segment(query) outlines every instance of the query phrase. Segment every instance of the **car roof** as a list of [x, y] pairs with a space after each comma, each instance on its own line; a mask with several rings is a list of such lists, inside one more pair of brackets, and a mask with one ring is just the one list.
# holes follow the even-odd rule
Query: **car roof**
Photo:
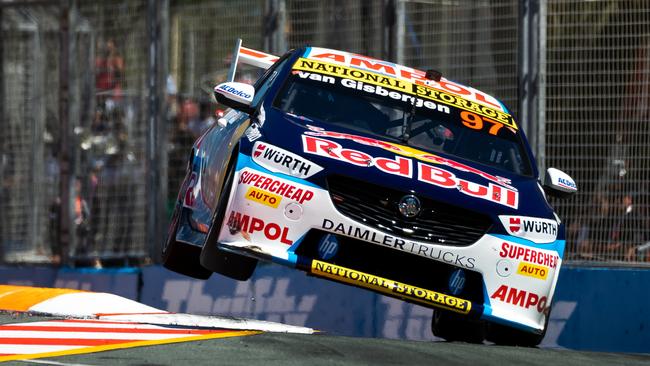
[[380, 74], [394, 78], [406, 83], [412, 83], [457, 96], [503, 113], [510, 115], [510, 112], [502, 102], [493, 96], [472, 87], [455, 82], [442, 77], [437, 81], [426, 77], [427, 73], [424, 71], [391, 62], [349, 52], [326, 48], [316, 47], [305, 47], [297, 52], [302, 53], [301, 57], [312, 60], [316, 60], [346, 67]]

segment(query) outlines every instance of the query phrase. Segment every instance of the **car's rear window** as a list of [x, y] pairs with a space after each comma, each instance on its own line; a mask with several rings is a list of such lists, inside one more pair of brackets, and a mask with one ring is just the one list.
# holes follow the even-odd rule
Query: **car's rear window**
[[371, 134], [378, 137], [432, 152], [440, 152], [481, 163], [520, 175], [531, 175], [532, 171], [521, 136], [515, 128], [471, 111], [392, 89], [388, 87], [361, 81], [357, 78], [294, 69], [274, 102], [274, 106], [286, 113]]

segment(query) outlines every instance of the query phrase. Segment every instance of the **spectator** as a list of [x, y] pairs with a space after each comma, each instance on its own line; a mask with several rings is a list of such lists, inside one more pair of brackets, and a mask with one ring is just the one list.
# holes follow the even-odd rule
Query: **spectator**
[[95, 62], [96, 78], [96, 90], [104, 95], [106, 100], [111, 102], [106, 106], [110, 109], [110, 104], [114, 101], [121, 99], [122, 93], [122, 83], [124, 75], [125, 62], [118, 49], [114, 39], [110, 37], [102, 50], [100, 56], [96, 58]]
[[76, 177], [74, 185], [74, 220], [76, 239], [77, 239], [76, 248], [77, 256], [81, 253], [86, 253], [88, 250], [88, 241], [90, 230], [89, 220], [90, 212], [87, 202], [84, 198], [82, 192], [82, 181], [80, 177]]
[[172, 143], [169, 155], [169, 162], [168, 185], [169, 195], [170, 199], [176, 197], [185, 172], [188, 157], [194, 138], [190, 131], [188, 119], [181, 114], [178, 118], [174, 120], [174, 129], [171, 134], [170, 137]]
[[639, 234], [639, 229], [642, 222], [638, 209], [634, 203], [634, 194], [626, 193], [622, 198], [619, 204], [617, 215], [618, 216], [612, 228], [611, 237], [611, 241], [609, 248], [617, 258], [627, 261], [636, 261], [636, 247], [642, 244], [642, 240]]
[[198, 138], [200, 136], [202, 129], [200, 116], [199, 111], [199, 107], [197, 103], [190, 99], [186, 99], [182, 104], [181, 114], [180, 118], [182, 123], [186, 124], [189, 131], [194, 139]]

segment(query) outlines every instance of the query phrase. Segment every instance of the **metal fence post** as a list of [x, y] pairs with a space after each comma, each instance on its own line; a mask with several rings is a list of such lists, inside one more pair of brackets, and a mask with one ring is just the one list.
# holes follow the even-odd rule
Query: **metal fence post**
[[285, 35], [286, 17], [286, 5], [285, 0], [266, 0], [264, 12], [264, 20], [262, 24], [263, 49], [274, 54], [282, 54], [287, 51], [287, 44]]
[[396, 0], [395, 11], [395, 25], [393, 29], [395, 33], [395, 45], [391, 56], [393, 56], [396, 63], [401, 64], [405, 64], [406, 40], [406, 8], [404, 0]]
[[70, 79], [69, 60], [70, 55], [69, 48], [69, 21], [70, 5], [68, 0], [62, 0], [60, 3], [60, 32], [59, 93], [60, 149], [59, 161], [60, 177], [59, 187], [60, 191], [60, 232], [61, 262], [67, 265], [70, 250], [73, 238], [71, 227], [72, 207], [72, 197], [70, 188], [71, 172], [72, 141], [69, 120], [70, 105], [69, 84]]
[[[519, 79], [519, 106], [518, 110], [519, 114], [519, 123], [526, 134], [534, 152], [539, 155], [539, 144], [540, 138], [539, 121], [540, 115], [539, 111], [540, 71], [539, 53], [540, 43], [540, 29], [539, 25], [540, 19], [540, 0], [524, 0], [519, 3], [519, 36], [518, 40], [519, 46], [518, 57], [519, 71], [518, 69]], [[539, 163], [539, 156], [536, 157]]]
[[162, 224], [164, 220], [164, 193], [161, 186], [163, 180], [161, 174], [161, 166], [164, 162], [162, 149], [166, 148], [165, 140], [160, 140], [164, 130], [162, 113], [164, 100], [161, 96], [164, 92], [163, 84], [165, 58], [162, 45], [169, 37], [162, 37], [163, 23], [168, 21], [169, 0], [147, 0], [147, 23], [148, 45], [147, 84], [148, 93], [147, 108], [146, 162], [145, 166], [147, 179], [146, 184], [147, 199], [146, 228], [147, 233], [145, 238], [150, 257], [154, 257], [162, 239]]
[[[0, 42], [0, 120], [5, 121], [6, 117], [5, 112], [5, 97], [4, 92], [5, 88], [4, 65], [5, 62], [4, 57], [4, 42]], [[4, 154], [5, 154], [3, 142], [0, 142], [0, 200], [4, 200], [4, 188], [3, 186], [6, 179], [4, 169]], [[5, 262], [4, 253], [4, 241], [0, 239], [0, 263]], [[3, 236], [6, 225], [2, 222], [4, 217], [0, 216], [0, 238]], [[4, 7], [0, 5], [0, 25], [4, 20]]]
[[382, 12], [382, 27], [381, 50], [381, 58], [388, 60], [395, 60], [395, 51], [394, 53], [395, 42], [394, 31], [396, 19], [396, 9], [395, 0], [384, 0]]
[[538, 74], [537, 85], [537, 92], [538, 96], [537, 101], [537, 139], [536, 154], [539, 170], [543, 173], [547, 167], [546, 160], [546, 55], [547, 45], [546, 41], [547, 11], [547, 2], [542, 0], [539, 4], [538, 21], [535, 28], [539, 30], [539, 41], [537, 45]]

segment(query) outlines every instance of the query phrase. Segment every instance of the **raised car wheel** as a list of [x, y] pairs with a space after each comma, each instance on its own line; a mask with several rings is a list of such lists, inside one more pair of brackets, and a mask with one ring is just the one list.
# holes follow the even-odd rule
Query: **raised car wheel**
[[226, 214], [226, 210], [235, 172], [235, 166], [233, 160], [228, 168], [226, 177], [212, 221], [203, 249], [200, 256], [200, 262], [202, 266], [220, 274], [239, 281], [246, 281], [251, 277], [256, 267], [258, 260], [253, 258], [228, 252], [218, 248], [218, 240], [219, 232]]
[[167, 237], [162, 248], [162, 262], [164, 267], [178, 273], [199, 279], [208, 279], [213, 272], [201, 266], [199, 259], [201, 252], [201, 248], [191, 245], [179, 242], [175, 240], [181, 216], [180, 212], [181, 208], [177, 205], [174, 210]]
[[447, 341], [456, 341], [481, 344], [485, 338], [485, 323], [480, 320], [469, 319], [468, 317], [453, 312], [434, 309], [432, 318], [431, 329], [434, 336], [445, 339]]
[[499, 345], [530, 347], [536, 347], [541, 343], [546, 333], [548, 326], [548, 322], [549, 316], [547, 316], [543, 332], [540, 334], [529, 333], [524, 331], [499, 324], [492, 323], [488, 323], [486, 336], [487, 340]]

